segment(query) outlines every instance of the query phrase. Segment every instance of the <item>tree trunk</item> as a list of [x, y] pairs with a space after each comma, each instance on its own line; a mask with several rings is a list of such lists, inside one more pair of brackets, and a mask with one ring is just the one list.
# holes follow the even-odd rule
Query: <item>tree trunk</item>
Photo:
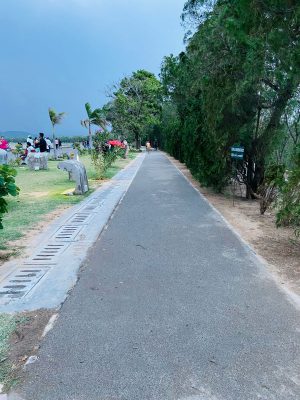
[[263, 182], [265, 173], [265, 159], [261, 159], [256, 162], [254, 171], [254, 175], [251, 183], [251, 187], [253, 192], [256, 193], [258, 192], [259, 188]]
[[268, 147], [272, 141], [274, 133], [280, 125], [281, 118], [283, 114], [287, 104], [293, 95], [295, 90], [297, 87], [297, 83], [290, 79], [286, 83], [285, 87], [279, 90], [277, 99], [275, 102], [272, 114], [268, 124], [265, 129], [261, 137], [260, 142], [260, 147]]
[[135, 135], [136, 149], [139, 150], [141, 145], [139, 137], [139, 135], [136, 131]]
[[[258, 136], [259, 119], [256, 127], [255, 136], [252, 143], [252, 148], [249, 157], [247, 180], [248, 189], [247, 192], [247, 198], [253, 198], [253, 192], [256, 193], [263, 182], [265, 171], [265, 161], [266, 157], [270, 152], [270, 147], [275, 134], [280, 124], [281, 118], [288, 102], [292, 97], [297, 86], [297, 82], [291, 79], [289, 79], [283, 88], [278, 91], [278, 97], [274, 104], [273, 110], [268, 124], [260, 136]], [[260, 118], [260, 112], [258, 117]]]
[[52, 134], [53, 138], [52, 139], [53, 144], [54, 156], [55, 161], [57, 158], [57, 154], [55, 140], [55, 129], [53, 124]]
[[249, 157], [248, 159], [247, 168], [247, 173], [246, 178], [247, 182], [246, 189], [246, 198], [248, 199], [252, 199], [252, 195], [251, 191], [252, 183], [254, 173], [254, 164], [252, 158]]
[[89, 131], [89, 148], [92, 149], [92, 144], [93, 146], [92, 139], [91, 125], [89, 121], [89, 127], [88, 125]]

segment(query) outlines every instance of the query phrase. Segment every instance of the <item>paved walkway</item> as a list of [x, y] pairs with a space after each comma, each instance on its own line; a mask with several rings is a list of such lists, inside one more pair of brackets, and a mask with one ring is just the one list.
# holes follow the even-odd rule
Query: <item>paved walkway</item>
[[44, 341], [37, 362], [29, 367], [25, 382], [17, 391], [26, 400], [251, 400], [258, 399], [295, 400], [300, 398], [299, 314], [252, 254], [164, 156], [159, 152], [147, 156], [133, 183], [106, 230], [93, 248], [77, 285], [62, 308], [57, 324]]

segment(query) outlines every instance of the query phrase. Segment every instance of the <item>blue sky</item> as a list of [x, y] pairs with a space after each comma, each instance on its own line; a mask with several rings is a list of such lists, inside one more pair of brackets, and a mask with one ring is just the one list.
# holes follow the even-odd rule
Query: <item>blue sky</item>
[[67, 115], [62, 125], [58, 127], [57, 134], [85, 134], [85, 130], [80, 125], [80, 120], [84, 118], [84, 102], [89, 101], [93, 108], [103, 105], [107, 101], [105, 94], [107, 87], [133, 71], [139, 69], [146, 69], [158, 74], [162, 58], [170, 53], [177, 54], [183, 49], [183, 40], [184, 32], [180, 22], [180, 16], [185, 0], [7, 0], [0, 3], [0, 38], [1, 43], [0, 82], [1, 103], [0, 112], [0, 131], [19, 130], [35, 133], [42, 131], [49, 133], [50, 127], [47, 112], [49, 105], [60, 112], [65, 111]]

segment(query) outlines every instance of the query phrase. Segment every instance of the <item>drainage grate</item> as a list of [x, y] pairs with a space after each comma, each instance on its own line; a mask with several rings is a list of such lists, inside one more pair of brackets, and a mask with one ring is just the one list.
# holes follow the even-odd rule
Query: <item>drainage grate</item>
[[[64, 225], [55, 233], [54, 238], [56, 240], [60, 242], [66, 242], [73, 241], [76, 237], [82, 227], [81, 226], [69, 225]], [[45, 249], [45, 253], [49, 253], [54, 251], [53, 247], [51, 250], [51, 248], [46, 250]]]
[[100, 199], [94, 199], [87, 204], [87, 206], [91, 206], [91, 205], [95, 207], [99, 206], [103, 206], [104, 202], [105, 202], [104, 200], [99, 198]]
[[15, 299], [23, 297], [29, 293], [30, 291], [39, 281], [46, 273], [49, 269], [29, 268], [21, 268], [9, 275], [6, 279], [0, 286], [0, 299]]
[[67, 248], [69, 244], [67, 243], [53, 243], [49, 244], [45, 245], [47, 246], [41, 248], [35, 255], [31, 257], [31, 259], [23, 263], [27, 265], [30, 264], [32, 265], [37, 264], [51, 264], [49, 263], [55, 264], [57, 256], [63, 252]]
[[86, 213], [76, 213], [71, 217], [69, 221], [69, 225], [81, 225], [86, 224], [88, 220], [91, 215], [92, 214]]
[[97, 201], [89, 203], [89, 204], [81, 210], [86, 213], [94, 212], [98, 212], [101, 207], [103, 206], [104, 202], [104, 201], [99, 202], [97, 199]]

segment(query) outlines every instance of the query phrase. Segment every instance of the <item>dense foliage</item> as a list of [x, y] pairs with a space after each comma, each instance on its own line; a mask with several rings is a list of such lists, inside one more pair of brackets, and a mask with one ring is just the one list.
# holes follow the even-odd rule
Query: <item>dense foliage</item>
[[281, 195], [278, 200], [279, 204], [279, 210], [277, 216], [277, 225], [281, 225], [285, 226], [290, 225], [297, 227], [296, 232], [299, 237], [300, 233], [300, 148], [298, 148], [296, 153], [294, 157], [294, 165], [293, 169], [289, 172], [287, 178], [284, 182], [281, 191]]
[[3, 215], [4, 213], [8, 212], [7, 203], [6, 199], [4, 197], [9, 195], [13, 196], [17, 196], [19, 192], [19, 188], [16, 186], [15, 182], [16, 170], [9, 166], [5, 165], [0, 165], [0, 229], [3, 229], [3, 223], [2, 225]]
[[[300, 2], [296, 0], [220, 0], [216, 1], [188, 0], [184, 6], [183, 20], [194, 32], [188, 34], [186, 51], [177, 56], [164, 57], [161, 72], [161, 79], [164, 91], [164, 99], [161, 130], [163, 147], [174, 156], [185, 162], [201, 183], [221, 191], [228, 183], [232, 173], [230, 154], [230, 147], [236, 143], [245, 147], [245, 161], [239, 165], [240, 175], [247, 187], [247, 197], [262, 197], [262, 191], [266, 193], [265, 178], [275, 165], [280, 165], [279, 171], [289, 170], [288, 184], [284, 185], [284, 179], [282, 173], [282, 197], [279, 202], [285, 211], [280, 211], [279, 220], [284, 221], [283, 216], [291, 206], [286, 193], [299, 192], [299, 187], [296, 183], [300, 165], [296, 162], [295, 150], [300, 138], [299, 120], [300, 50]], [[300, 212], [297, 196], [293, 195], [293, 215]], [[300, 223], [296, 217], [285, 217], [289, 222]], [[278, 193], [279, 187], [271, 193]]]
[[114, 86], [110, 95], [111, 99], [109, 103], [104, 106], [103, 110], [107, 121], [111, 123], [115, 136], [122, 136], [127, 138], [130, 142], [135, 141], [138, 149], [141, 142], [145, 140], [147, 135], [147, 131], [149, 127], [154, 126], [160, 122], [161, 110], [161, 85], [158, 79], [151, 73], [144, 70], [138, 70], [128, 77], [123, 78], [119, 84]]

